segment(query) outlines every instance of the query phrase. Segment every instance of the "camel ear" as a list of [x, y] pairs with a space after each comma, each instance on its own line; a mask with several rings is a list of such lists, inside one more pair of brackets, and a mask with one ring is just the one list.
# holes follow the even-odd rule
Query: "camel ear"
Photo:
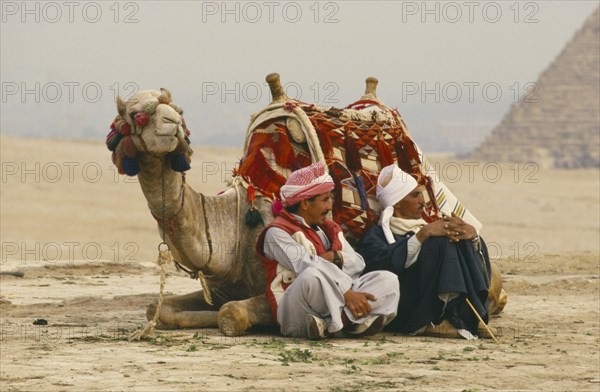
[[123, 118], [125, 118], [126, 111], [126, 107], [125, 103], [119, 95], [117, 98], [117, 108], [119, 115]]
[[159, 97], [158, 98], [158, 102], [161, 104], [170, 104], [172, 101], [171, 95], [170, 91], [164, 88], [161, 88], [161, 93]]

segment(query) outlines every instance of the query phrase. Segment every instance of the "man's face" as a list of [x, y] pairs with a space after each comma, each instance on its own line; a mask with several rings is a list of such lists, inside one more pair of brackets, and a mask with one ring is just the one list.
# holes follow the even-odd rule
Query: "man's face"
[[304, 219], [309, 226], [323, 224], [327, 215], [332, 209], [333, 198], [330, 192], [326, 192], [317, 196], [312, 199], [308, 199], [301, 202], [299, 213]]
[[425, 206], [424, 197], [421, 188], [421, 186], [417, 186], [406, 196], [400, 201], [394, 205], [394, 217], [402, 218], [407, 219], [420, 219]]

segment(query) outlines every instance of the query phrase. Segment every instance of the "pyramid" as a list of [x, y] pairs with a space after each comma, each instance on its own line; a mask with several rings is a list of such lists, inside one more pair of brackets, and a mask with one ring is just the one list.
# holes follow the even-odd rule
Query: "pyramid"
[[[535, 85], [538, 91], [525, 96], [512, 106], [510, 110], [483, 143], [470, 154], [466, 158], [481, 161], [508, 162], [536, 162], [542, 167], [567, 168], [599, 168], [600, 161], [600, 7], [586, 21], [584, 25], [575, 35], [555, 60], [541, 75]], [[538, 102], [525, 102], [535, 100]]]

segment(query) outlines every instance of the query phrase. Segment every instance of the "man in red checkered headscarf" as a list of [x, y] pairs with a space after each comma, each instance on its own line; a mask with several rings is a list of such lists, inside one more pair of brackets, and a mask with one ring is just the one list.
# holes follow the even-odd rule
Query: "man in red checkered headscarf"
[[347, 333], [357, 336], [371, 335], [377, 333], [395, 317], [399, 296], [398, 278], [388, 271], [374, 271], [359, 277], [365, 266], [364, 260], [346, 241], [339, 225], [327, 218], [332, 208], [332, 191], [335, 185], [324, 164], [316, 163], [293, 172], [279, 192], [285, 207], [272, 223], [264, 229], [257, 242], [257, 252], [265, 268], [267, 281], [266, 294], [275, 319], [281, 325], [281, 333], [286, 336], [320, 339], [342, 330]]

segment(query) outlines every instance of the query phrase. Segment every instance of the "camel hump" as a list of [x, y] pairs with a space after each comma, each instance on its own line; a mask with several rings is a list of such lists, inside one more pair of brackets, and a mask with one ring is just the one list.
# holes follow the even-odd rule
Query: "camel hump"
[[272, 103], [284, 102], [288, 99], [287, 95], [286, 95], [280, 80], [280, 75], [277, 73], [272, 73], [267, 75], [265, 79], [269, 85], [271, 91], [272, 99]]

